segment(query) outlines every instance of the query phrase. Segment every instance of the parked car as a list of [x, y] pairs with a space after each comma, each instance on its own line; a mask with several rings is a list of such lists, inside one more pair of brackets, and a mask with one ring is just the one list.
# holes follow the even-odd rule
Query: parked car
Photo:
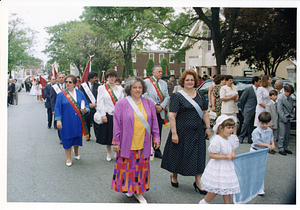
[[[239, 98], [240, 98], [245, 88], [249, 87], [252, 83], [252, 77], [233, 77], [234, 85], [237, 86], [238, 90]], [[209, 79], [205, 81], [196, 89], [205, 93], [205, 96], [208, 104], [208, 95], [207, 97], [208, 92], [211, 82], [213, 82], [213, 79]], [[238, 120], [237, 125], [237, 133], [240, 134], [241, 129], [241, 125], [243, 121], [243, 111], [240, 106], [240, 102], [238, 102], [239, 113], [237, 115]], [[295, 116], [293, 120], [291, 121], [292, 123], [292, 128], [295, 128], [296, 126], [296, 87], [295, 90], [295, 92], [291, 97], [293, 101], [293, 104], [295, 112]], [[284, 79], [280, 79], [281, 80], [283, 81], [283, 85], [290, 84], [294, 86], [295, 87], [295, 86], [293, 82], [289, 80]], [[273, 81], [271, 86], [274, 87], [275, 81], [279, 79], [280, 78], [272, 78]]]

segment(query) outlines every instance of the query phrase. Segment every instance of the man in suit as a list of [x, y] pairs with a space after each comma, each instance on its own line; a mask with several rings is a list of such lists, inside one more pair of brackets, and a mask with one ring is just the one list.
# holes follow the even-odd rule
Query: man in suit
[[15, 84], [14, 84], [12, 79], [9, 79], [9, 85], [8, 85], [10, 90], [9, 95], [9, 103], [10, 105], [14, 105], [14, 101], [13, 98], [15, 94]]
[[46, 100], [45, 103], [45, 108], [47, 109], [48, 121], [48, 129], [52, 128], [51, 127], [52, 121], [52, 110], [50, 100], [50, 92], [53, 84], [54, 86], [55, 82], [56, 81], [54, 76], [53, 76], [50, 78], [50, 82], [45, 86], [44, 91], [44, 95]]
[[[157, 65], [152, 68], [152, 72], [153, 76], [145, 80], [145, 82], [147, 86], [147, 92], [143, 95], [147, 98], [150, 98], [157, 104], [155, 105], [157, 116], [159, 128], [160, 136], [161, 139], [162, 132], [162, 128], [163, 124], [165, 124], [168, 118], [167, 119], [167, 114], [165, 109], [169, 101], [170, 97], [168, 93], [167, 83], [161, 79], [162, 77], [162, 67], [158, 65]], [[162, 158], [162, 152], [161, 154], [160, 148], [159, 148], [155, 150], [155, 157]], [[159, 96], [159, 94], [158, 89], [163, 94]], [[161, 96], [162, 100], [161, 101], [160, 97]]]
[[92, 71], [89, 74], [87, 79], [88, 81], [80, 85], [80, 89], [84, 94], [89, 104], [90, 112], [90, 114], [84, 116], [86, 121], [89, 133], [89, 139], [86, 141], [89, 141], [91, 137], [90, 126], [93, 124], [95, 136], [97, 136], [97, 135], [99, 128], [100, 124], [99, 126], [96, 122], [95, 124], [93, 117], [96, 111], [97, 101], [97, 96], [98, 88], [99, 84], [97, 83], [98, 79], [98, 75], [96, 72]]
[[[63, 89], [65, 88], [64, 81], [64, 77], [65, 77], [63, 73], [58, 73], [56, 79], [57, 83], [53, 85], [52, 86], [50, 92], [50, 102], [52, 113], [53, 116], [54, 114], [55, 106], [57, 94]], [[61, 145], [62, 144], [60, 136], [60, 133], [58, 129], [58, 134], [60, 141]], [[57, 129], [56, 125], [56, 121], [54, 121], [54, 128]]]
[[260, 86], [261, 80], [258, 76], [254, 76], [252, 79], [252, 85], [244, 90], [244, 91], [240, 99], [240, 104], [241, 108], [243, 111], [244, 118], [241, 130], [241, 133], [239, 137], [239, 142], [242, 143], [245, 137], [248, 136], [248, 143], [252, 144], [252, 133], [254, 129], [254, 125], [255, 111], [257, 103], [256, 92], [257, 88]]
[[277, 80], [274, 85], [274, 87], [278, 92], [278, 98], [282, 96], [284, 93], [283, 83], [282, 80]]
[[288, 148], [289, 141], [290, 135], [290, 125], [291, 127], [290, 121], [294, 116], [294, 110], [291, 97], [289, 96], [294, 93], [294, 89], [292, 85], [288, 84], [284, 86], [284, 95], [280, 96], [277, 100], [278, 122], [278, 149], [280, 154], [285, 156], [287, 154], [292, 154], [292, 153]]
[[17, 102], [15, 103], [17, 106], [18, 102], [18, 92], [21, 91], [22, 87], [21, 86], [17, 81], [17, 79], [14, 79], [15, 89], [15, 94], [13, 96], [13, 101]]

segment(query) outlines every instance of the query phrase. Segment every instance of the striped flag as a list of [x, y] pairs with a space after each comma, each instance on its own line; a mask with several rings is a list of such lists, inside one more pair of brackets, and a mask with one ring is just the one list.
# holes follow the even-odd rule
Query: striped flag
[[91, 58], [90, 58], [83, 73], [82, 80], [81, 78], [81, 83], [79, 84], [81, 84], [87, 81], [88, 75], [91, 71]]
[[103, 72], [101, 81], [103, 84], [105, 79], [104, 75], [104, 71], [101, 72]]
[[166, 65], [165, 76], [168, 76], [167, 67]]

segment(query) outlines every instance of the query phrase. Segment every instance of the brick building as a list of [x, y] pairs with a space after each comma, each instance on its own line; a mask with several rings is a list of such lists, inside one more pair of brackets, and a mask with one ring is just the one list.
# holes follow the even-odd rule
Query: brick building
[[[150, 58], [154, 59], [154, 64], [156, 65], [160, 65], [161, 61], [162, 58], [166, 57], [168, 60], [170, 68], [170, 73], [175, 75], [179, 77], [185, 69], [185, 62], [180, 63], [182, 64], [177, 64], [176, 61], [171, 61], [170, 58], [176, 53], [172, 52], [168, 53], [167, 51], [151, 50], [153, 51], [142, 51], [132, 55], [134, 74], [137, 76], [144, 76], [144, 71], [146, 68], [147, 63]], [[120, 63], [116, 66], [117, 72], [117, 76], [118, 78], [122, 78], [122, 72], [123, 66], [122, 68], [122, 63]]]

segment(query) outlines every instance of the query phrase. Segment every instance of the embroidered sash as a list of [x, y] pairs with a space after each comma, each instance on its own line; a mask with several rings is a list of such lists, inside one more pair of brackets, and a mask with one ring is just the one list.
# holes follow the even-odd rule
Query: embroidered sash
[[79, 106], [72, 96], [70, 94], [67, 89], [65, 89], [61, 91], [70, 103], [73, 108], [79, 117], [81, 121], [82, 128], [82, 132], [85, 138], [85, 140], [89, 139], [89, 134], [86, 122], [85, 123], [85, 119], [80, 111], [80, 107]]
[[[160, 89], [158, 84], [153, 77], [153, 76], [149, 78], [150, 81], [153, 85], [155, 89], [160, 100], [160, 102], [163, 102], [164, 98], [165, 98], [161, 90]], [[169, 121], [167, 112], [165, 108], [162, 110], [164, 110], [165, 118], [163, 120], [165, 125], [166, 124], [169, 122]]]
[[149, 124], [141, 112], [138, 107], [135, 103], [131, 97], [132, 96], [127, 96], [126, 98], [136, 114], [144, 126], [147, 131], [148, 131], [149, 135], [151, 135], [150, 125]]
[[114, 93], [112, 89], [108, 83], [107, 83], [104, 85], [107, 91], [111, 98], [114, 105], [115, 105], [118, 100]]
[[181, 90], [177, 92], [181, 93], [189, 102], [190, 103], [191, 103], [198, 113], [198, 114], [202, 120], [203, 112], [200, 107], [193, 99], [189, 97], [187, 93], [183, 90]]
[[89, 98], [91, 102], [91, 103], [95, 103], [96, 101], [96, 100], [90, 89], [86, 83], [83, 83], [81, 84], [85, 92]]
[[53, 85], [52, 86], [56, 93], [57, 94], [61, 92], [61, 90], [57, 84]]

